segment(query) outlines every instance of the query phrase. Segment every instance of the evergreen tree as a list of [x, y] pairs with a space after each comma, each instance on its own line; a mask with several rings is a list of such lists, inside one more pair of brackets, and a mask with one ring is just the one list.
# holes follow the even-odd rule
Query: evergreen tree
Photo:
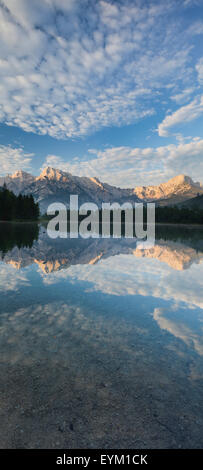
[[29, 220], [38, 220], [40, 212], [38, 203], [35, 203], [34, 199], [32, 195], [25, 195], [20, 194], [17, 196], [11, 191], [8, 190], [5, 184], [4, 184], [3, 188], [0, 188], [0, 220], [4, 220], [6, 221], [18, 219]]

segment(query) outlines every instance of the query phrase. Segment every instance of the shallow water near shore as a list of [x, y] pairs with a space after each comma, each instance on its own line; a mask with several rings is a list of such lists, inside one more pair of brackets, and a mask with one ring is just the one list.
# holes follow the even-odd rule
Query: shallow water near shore
[[121, 448], [201, 448], [203, 444], [203, 281], [203, 230], [174, 227], [158, 227], [155, 247], [139, 249], [136, 239], [59, 239], [53, 240], [49, 238], [43, 226], [20, 224], [0, 224], [0, 444], [0, 448]]

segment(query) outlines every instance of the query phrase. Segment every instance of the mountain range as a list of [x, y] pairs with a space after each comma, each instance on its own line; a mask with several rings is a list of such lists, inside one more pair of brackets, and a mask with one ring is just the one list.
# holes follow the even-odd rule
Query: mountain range
[[0, 186], [6, 184], [7, 188], [17, 194], [32, 194], [36, 202], [38, 202], [42, 213], [46, 211], [49, 204], [53, 202], [63, 202], [68, 208], [69, 199], [70, 195], [77, 194], [79, 198], [79, 204], [86, 202], [92, 202], [96, 204], [100, 207], [103, 202], [116, 202], [120, 203], [129, 202], [155, 202], [159, 205], [165, 205], [178, 204], [196, 197], [203, 195], [203, 185], [198, 182], [194, 182], [189, 176], [183, 175], [179, 175], [166, 182], [156, 186], [142, 186], [124, 189], [101, 182], [97, 177], [83, 177], [75, 176], [70, 173], [49, 167], [45, 167], [39, 176], [36, 177], [28, 173], [21, 170], [9, 175], [0, 178]]

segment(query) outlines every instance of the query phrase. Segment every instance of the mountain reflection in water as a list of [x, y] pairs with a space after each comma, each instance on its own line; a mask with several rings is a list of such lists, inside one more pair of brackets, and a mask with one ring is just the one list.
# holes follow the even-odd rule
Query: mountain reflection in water
[[156, 242], [154, 247], [138, 248], [136, 239], [49, 239], [45, 228], [30, 224], [0, 224], [0, 349], [1, 361], [0, 372], [1, 394], [0, 417], [0, 447], [89, 448], [155, 448], [202, 447], [203, 413], [202, 383], [203, 379], [203, 291], [202, 287], [203, 271], [203, 230], [161, 226], [156, 228]]
[[132, 255], [139, 258], [153, 258], [166, 263], [174, 269], [179, 270], [183, 270], [189, 268], [192, 264], [201, 262], [203, 258], [203, 230], [189, 230], [188, 235], [188, 239], [185, 235], [185, 231], [176, 233], [177, 229], [172, 227], [159, 227], [156, 234], [156, 244], [148, 248], [147, 243], [143, 243], [143, 248], [140, 248], [136, 238], [130, 239], [121, 238], [115, 239], [112, 238], [68, 239], [59, 238], [54, 240], [48, 236], [45, 228], [41, 226], [39, 230], [38, 224], [5, 224], [1, 227], [0, 234], [0, 261], [11, 264], [18, 269], [29, 265], [36, 262], [44, 272], [47, 273], [67, 268], [72, 265], [83, 264], [88, 264], [93, 265], [101, 260], [112, 256], [124, 254], [128, 255]]

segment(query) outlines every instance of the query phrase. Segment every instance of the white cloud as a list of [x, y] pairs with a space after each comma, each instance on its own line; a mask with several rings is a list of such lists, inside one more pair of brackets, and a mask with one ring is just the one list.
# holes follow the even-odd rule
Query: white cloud
[[0, 120], [8, 124], [20, 127], [24, 130], [60, 138], [84, 135], [105, 126], [128, 124], [154, 113], [158, 98], [157, 90], [162, 90], [173, 82], [183, 83], [193, 81], [193, 71], [189, 68], [191, 47], [184, 32], [170, 14], [176, 10], [176, 2], [151, 2], [142, 6], [139, 2], [113, 2], [101, 0], [97, 2], [81, 1], [49, 0], [29, 2], [25, 0], [7, 0], [0, 3], [1, 38], [0, 69], [1, 78], [0, 87], [1, 102], [0, 109]]
[[198, 73], [198, 79], [200, 84], [203, 84], [203, 58], [201, 58], [198, 62], [197, 66], [196, 64], [196, 69]]
[[33, 155], [34, 154], [24, 152], [23, 148], [19, 147], [20, 148], [14, 148], [10, 146], [0, 145], [0, 161], [1, 175], [5, 175], [8, 173], [13, 173], [18, 170], [20, 169], [25, 170], [30, 170], [31, 168], [31, 162]]
[[169, 130], [174, 127], [186, 123], [190, 122], [196, 119], [202, 115], [203, 113], [203, 94], [202, 96], [195, 98], [192, 102], [187, 105], [183, 106], [173, 113], [165, 117], [165, 119], [159, 124], [158, 128], [158, 132], [159, 136], [165, 137], [169, 135]]
[[184, 173], [199, 181], [200, 177], [203, 173], [203, 139], [195, 138], [189, 142], [180, 141], [177, 145], [170, 145], [151, 148], [114, 147], [103, 150], [90, 150], [91, 159], [88, 155], [86, 159], [82, 161], [77, 158], [71, 162], [67, 162], [59, 156], [51, 155], [47, 156], [44, 166], [51, 166], [71, 173], [75, 175], [92, 177], [97, 176], [101, 181], [118, 186], [131, 187], [142, 185], [160, 184], [162, 182], [166, 181], [171, 177]]
[[176, 94], [171, 96], [171, 99], [179, 104], [182, 104], [186, 102], [190, 99], [192, 94], [195, 92], [195, 88], [193, 87], [189, 87], [191, 88], [187, 88]]
[[203, 23], [202, 21], [198, 21], [192, 24], [191, 25], [188, 29], [188, 33], [194, 35], [199, 35], [203, 34]]
[[201, 5], [202, 0], [184, 0], [183, 4], [185, 7], [196, 6]]

